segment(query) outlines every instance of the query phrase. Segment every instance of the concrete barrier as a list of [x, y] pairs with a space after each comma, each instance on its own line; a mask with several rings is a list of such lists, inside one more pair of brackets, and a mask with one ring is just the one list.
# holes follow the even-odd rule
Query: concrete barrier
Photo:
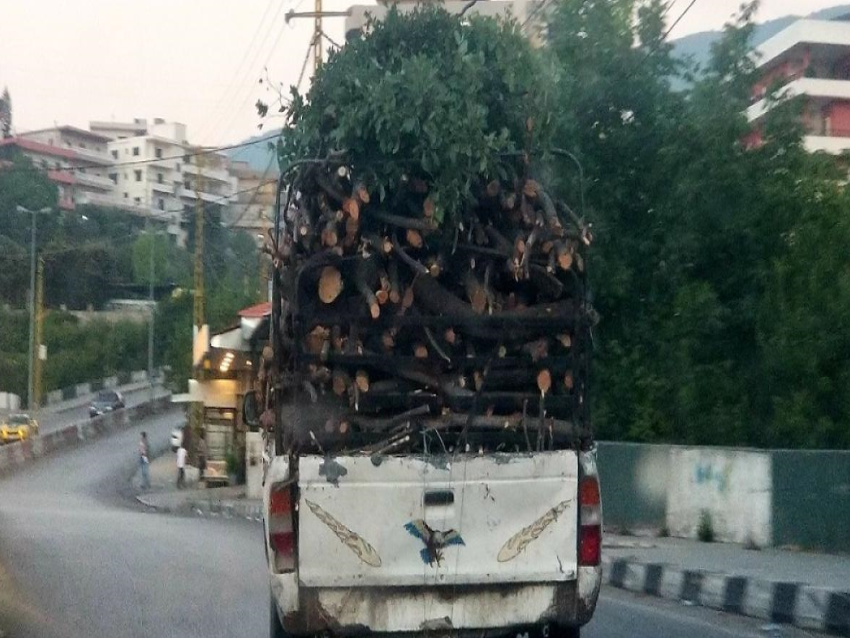
[[86, 395], [91, 394], [92, 391], [90, 383], [82, 383], [75, 386], [75, 397], [81, 397]]
[[88, 441], [104, 437], [114, 432], [125, 429], [141, 418], [163, 412], [174, 407], [169, 394], [130, 408], [110, 413], [80, 422], [49, 433], [20, 442], [0, 446], [0, 474], [10, 473], [38, 458], [70, 449]]
[[760, 547], [787, 546], [834, 551], [850, 551], [850, 451], [802, 450], [762, 450], [716, 447], [696, 447], [599, 442], [598, 455], [605, 525], [628, 533], [641, 530], [663, 531], [677, 537], [697, 538], [701, 519], [710, 524], [715, 540], [756, 545]]
[[131, 379], [133, 383], [143, 382], [147, 380], [147, 371], [135, 371], [131, 373]]
[[[43, 407], [87, 395], [105, 388], [113, 388], [123, 385], [147, 381], [147, 370], [124, 372], [108, 377], [48, 392], [43, 401]], [[155, 378], [162, 378], [162, 370], [157, 370], [153, 373]]]

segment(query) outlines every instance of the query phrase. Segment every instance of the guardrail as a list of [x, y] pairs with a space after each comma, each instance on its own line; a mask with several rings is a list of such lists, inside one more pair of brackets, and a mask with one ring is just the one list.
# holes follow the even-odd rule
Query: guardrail
[[171, 394], [127, 408], [82, 421], [55, 431], [20, 442], [12, 443], [0, 447], [0, 474], [7, 474], [41, 457], [75, 447], [87, 441], [97, 439], [131, 426], [139, 419], [163, 412], [172, 407]]
[[[112, 376], [51, 391], [47, 393], [43, 400], [42, 407], [46, 407], [58, 403], [85, 396], [104, 389], [108, 389], [132, 383], [139, 383], [147, 380], [147, 370], [139, 370], [141, 371], [123, 372]], [[158, 369], [155, 373], [155, 379], [162, 379], [162, 370]]]

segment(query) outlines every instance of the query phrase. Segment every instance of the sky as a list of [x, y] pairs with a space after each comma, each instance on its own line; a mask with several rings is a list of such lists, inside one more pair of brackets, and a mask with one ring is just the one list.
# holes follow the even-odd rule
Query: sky
[[[159, 118], [186, 123], [191, 142], [218, 146], [236, 142], [258, 133], [259, 118], [253, 105], [258, 98], [272, 102], [276, 95], [262, 77], [287, 87], [297, 81], [311, 35], [312, 19], [284, 21], [288, 10], [312, 10], [311, 0], [63, 0], [3, 0], [0, 9], [0, 87], [7, 86], [12, 96], [14, 129], [24, 131], [65, 123], [86, 128], [89, 120], [126, 121], [134, 117]], [[676, 38], [695, 32], [717, 29], [735, 12], [741, 0], [698, 0], [670, 36]], [[758, 22], [790, 14], [802, 15], [839, 4], [842, 0], [762, 0]], [[328, 18], [324, 30], [335, 41], [343, 40], [343, 18]], [[323, 10], [343, 10], [353, 3], [349, 0], [323, 0]], [[677, 0], [669, 15], [678, 17], [690, 0]]]

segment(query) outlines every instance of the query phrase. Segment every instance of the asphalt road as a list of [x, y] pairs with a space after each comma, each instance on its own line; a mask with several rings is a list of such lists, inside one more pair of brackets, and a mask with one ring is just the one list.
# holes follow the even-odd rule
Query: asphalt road
[[[37, 415], [41, 433], [47, 433], [89, 418], [88, 401], [80, 406], [58, 411], [53, 410], [48, 407], [41, 410]], [[128, 408], [149, 399], [150, 394], [150, 388], [145, 388], [128, 391], [119, 390], [123, 395]], [[156, 396], [163, 396], [167, 392], [160, 387], [155, 387]]]
[[[50, 457], [0, 481], [0, 628], [7, 638], [241, 637], [264, 638], [267, 634], [268, 594], [259, 525], [241, 520], [203, 520], [147, 512], [132, 504], [127, 481], [134, 471], [137, 436], [142, 427], [151, 433], [153, 444], [165, 446], [170, 428], [180, 421], [177, 412], [147, 420], [139, 426], [62, 455]], [[764, 623], [612, 590], [604, 590], [595, 618], [582, 635], [588, 638], [681, 638], [802, 636], [807, 634], [784, 629], [779, 632], [765, 631]]]

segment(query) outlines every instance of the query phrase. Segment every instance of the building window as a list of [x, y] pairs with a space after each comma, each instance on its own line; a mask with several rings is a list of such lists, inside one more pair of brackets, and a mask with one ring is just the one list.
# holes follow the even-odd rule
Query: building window
[[140, 205], [141, 203], [141, 198], [139, 197], [134, 197], [134, 202], [136, 205]]
[[118, 174], [116, 173], [111, 173], [110, 172], [109, 177], [114, 184], [117, 184], [118, 180]]
[[159, 210], [165, 210], [165, 203], [164, 199], [160, 198], [159, 198], [157, 202], [157, 206]]
[[136, 182], [141, 182], [142, 180], [142, 171], [140, 170], [135, 170], [134, 173]]
[[132, 151], [132, 155], [135, 156], [139, 156], [140, 152], [140, 148], [138, 147], [133, 147]]
[[124, 198], [127, 199], [129, 198], [127, 197], [129, 197], [127, 192], [124, 192], [123, 195]]
[[86, 149], [87, 148], [86, 144], [81, 142], [80, 144], [80, 148]]
[[157, 173], [157, 183], [162, 184], [164, 183], [163, 173]]
[[82, 173], [86, 173], [86, 171], [85, 167], [80, 167], [79, 170]]
[[46, 160], [42, 159], [41, 162], [41, 167], [46, 170], [49, 168], [48, 162]]
[[181, 165], [182, 164], [178, 163], [176, 165], [176, 171], [178, 171], [178, 173], [181, 169]]
[[118, 150], [113, 150], [112, 149], [111, 154], [114, 159], [118, 159]]
[[157, 159], [161, 159], [163, 155], [163, 152], [161, 148], [155, 148], [155, 156]]
[[185, 181], [184, 182], [184, 188], [188, 190], [191, 190], [191, 186], [189, 181], [187, 180]]
[[54, 145], [54, 141], [53, 138], [49, 138], [48, 142], [50, 146], [52, 146]]
[[59, 162], [55, 162], [55, 169], [57, 170], [61, 170], [62, 167], [60, 163]]

